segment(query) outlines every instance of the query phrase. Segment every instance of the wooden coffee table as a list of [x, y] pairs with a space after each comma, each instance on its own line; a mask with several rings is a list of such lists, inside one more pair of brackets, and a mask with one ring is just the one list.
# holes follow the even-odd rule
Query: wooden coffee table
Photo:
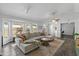
[[48, 43], [54, 41], [54, 39], [46, 38], [45, 38], [41, 38], [41, 40], [40, 40], [43, 46], [48, 46], [50, 44]]

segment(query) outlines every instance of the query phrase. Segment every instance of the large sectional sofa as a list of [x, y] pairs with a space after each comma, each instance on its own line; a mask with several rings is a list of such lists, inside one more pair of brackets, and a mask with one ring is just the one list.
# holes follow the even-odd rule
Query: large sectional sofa
[[[25, 35], [27, 38], [28, 39], [24, 41], [27, 42], [35, 42], [33, 43], [21, 43], [20, 40], [22, 38], [16, 37], [15, 40], [16, 44], [18, 48], [20, 48], [23, 53], [25, 54], [39, 47], [40, 43], [39, 44], [39, 39], [40, 39], [45, 36], [41, 36], [41, 33], [38, 32], [36, 33], [25, 33]], [[35, 44], [36, 43], [38, 44]]]

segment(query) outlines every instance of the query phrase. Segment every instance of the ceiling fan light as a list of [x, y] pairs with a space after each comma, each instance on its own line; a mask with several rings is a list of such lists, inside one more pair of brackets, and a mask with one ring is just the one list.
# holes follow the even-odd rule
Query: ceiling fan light
[[55, 20], [52, 20], [53, 23], [55, 23]]

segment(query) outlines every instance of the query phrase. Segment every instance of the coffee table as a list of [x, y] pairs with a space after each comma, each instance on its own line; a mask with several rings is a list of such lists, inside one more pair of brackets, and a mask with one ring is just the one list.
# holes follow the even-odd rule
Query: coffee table
[[40, 40], [43, 46], [48, 46], [50, 44], [48, 43], [54, 41], [54, 39], [46, 38], [41, 38]]

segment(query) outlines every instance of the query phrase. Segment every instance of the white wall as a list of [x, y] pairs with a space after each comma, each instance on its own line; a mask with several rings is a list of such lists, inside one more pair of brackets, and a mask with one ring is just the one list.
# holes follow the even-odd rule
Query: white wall
[[[60, 31], [61, 27], [60, 24], [63, 23], [73, 23], [74, 21], [75, 25], [75, 32], [79, 32], [79, 25], [78, 27], [79, 23], [79, 13], [66, 13], [68, 14], [63, 14], [58, 16], [60, 20], [57, 24], [56, 27], [57, 25], [57, 29], [56, 36], [59, 37], [61, 36], [61, 32]], [[49, 22], [47, 20], [43, 23], [44, 22], [37, 22], [29, 21], [26, 19], [25, 21], [23, 20], [25, 22], [25, 24], [30, 24], [37, 23], [38, 25], [38, 27], [43, 25], [44, 24], [48, 25], [48, 30], [49, 28]], [[14, 20], [12, 21], [16, 20], [16, 19], [16, 18], [8, 18], [9, 19]], [[17, 18], [17, 21], [18, 20], [21, 20], [22, 22], [22, 19]], [[50, 30], [47, 31], [50, 32]], [[4, 18], [4, 17], [3, 16], [3, 18]]]
[[2, 36], [2, 19], [0, 17], [0, 46], [1, 48]]
[[68, 24], [70, 23], [66, 23], [62, 24], [62, 31], [64, 31], [64, 33], [62, 34], [67, 35], [73, 35], [74, 25], [75, 24], [70, 24], [72, 23]]
[[[61, 24], [64, 23], [75, 23], [75, 32], [79, 32], [79, 25], [78, 27], [79, 23], [79, 13], [65, 13], [67, 14], [62, 14], [58, 16], [60, 20], [58, 22], [56, 26], [57, 26], [57, 32], [55, 33], [57, 37], [61, 37], [61, 31], [60, 33], [61, 29]], [[43, 22], [46, 24], [49, 24], [49, 22], [47, 21]], [[48, 28], [49, 28], [49, 27], [48, 26]]]

